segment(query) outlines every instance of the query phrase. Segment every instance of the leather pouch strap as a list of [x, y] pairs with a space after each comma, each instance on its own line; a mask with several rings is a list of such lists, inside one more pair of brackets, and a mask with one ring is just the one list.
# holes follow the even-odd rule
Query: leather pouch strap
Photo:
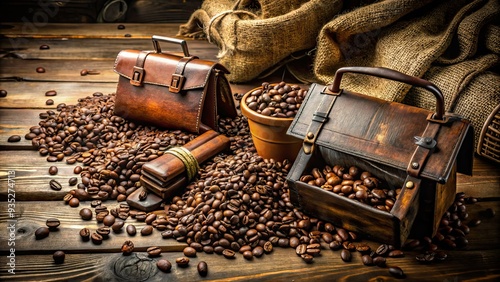
[[138, 56], [136, 60], [135, 67], [134, 65], [132, 76], [130, 80], [130, 83], [135, 86], [141, 86], [145, 75], [144, 65], [147, 57], [153, 51], [141, 51]]
[[303, 143], [303, 150], [305, 154], [311, 155], [314, 150], [316, 140], [322, 128], [324, 123], [329, 119], [329, 115], [337, 97], [343, 92], [341, 91], [335, 93], [328, 91], [327, 87], [325, 87], [321, 94], [323, 97], [320, 104], [314, 113], [313, 117], [305, 136]]
[[438, 123], [428, 122], [427, 126], [423, 133], [423, 137], [415, 136], [416, 144], [418, 145], [408, 165], [407, 170], [408, 175], [413, 177], [418, 178], [428, 158], [432, 153], [436, 145], [435, 137], [436, 137], [441, 125]]
[[173, 93], [179, 93], [182, 89], [183, 85], [185, 81], [184, 71], [188, 62], [192, 60], [198, 58], [195, 56], [190, 56], [188, 57], [183, 57], [179, 60], [174, 73], [172, 74], [172, 78], [170, 83], [169, 86], [169, 91]]

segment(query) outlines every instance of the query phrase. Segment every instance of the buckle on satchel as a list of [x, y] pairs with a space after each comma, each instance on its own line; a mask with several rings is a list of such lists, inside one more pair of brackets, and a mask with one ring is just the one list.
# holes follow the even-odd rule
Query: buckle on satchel
[[143, 79], [144, 75], [144, 69], [140, 67], [134, 66], [133, 70], [132, 79], [131, 77], [130, 83], [135, 86], [141, 86], [142, 84]]
[[177, 74], [172, 74], [172, 77], [169, 88], [169, 91], [173, 93], [179, 93], [182, 88], [183, 84], [184, 84], [185, 78], [183, 75]]

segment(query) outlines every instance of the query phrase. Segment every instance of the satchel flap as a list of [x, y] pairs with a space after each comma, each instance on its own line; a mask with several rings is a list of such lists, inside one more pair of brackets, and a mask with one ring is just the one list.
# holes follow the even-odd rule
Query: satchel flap
[[[376, 98], [343, 90], [334, 102], [333, 107], [316, 140], [317, 145], [349, 154], [364, 159], [376, 162], [404, 171], [406, 170], [414, 152], [418, 145], [415, 142], [415, 136], [421, 137], [428, 123], [427, 118], [431, 112], [427, 110], [394, 102], [390, 102]], [[441, 125], [436, 138], [437, 145], [425, 164], [420, 176], [442, 183], [446, 182], [458, 157], [457, 171], [470, 174], [472, 170], [473, 136], [472, 128], [468, 121], [454, 117], [449, 123]], [[313, 84], [297, 114], [289, 128], [287, 134], [304, 139], [315, 112], [326, 94], [321, 93], [325, 86]]]
[[[165, 53], [150, 53], [147, 57], [144, 64], [144, 71], [142, 83], [159, 85], [169, 87], [172, 80], [172, 76], [175, 72], [179, 61], [182, 57], [173, 54]], [[184, 79], [184, 83], [181, 91], [186, 90], [200, 88], [204, 88], [207, 82], [212, 69], [216, 68], [228, 74], [228, 71], [221, 65], [214, 62], [196, 58], [191, 60], [187, 63], [183, 73]], [[140, 52], [137, 50], [123, 50], [118, 55], [115, 61], [114, 67], [114, 71], [120, 75], [129, 79], [132, 77], [137, 58]]]

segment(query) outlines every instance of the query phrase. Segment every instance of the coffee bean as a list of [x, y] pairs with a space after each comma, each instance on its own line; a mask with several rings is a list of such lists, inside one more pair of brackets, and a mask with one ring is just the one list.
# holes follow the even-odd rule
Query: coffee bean
[[109, 227], [107, 226], [102, 226], [100, 227], [96, 230], [97, 235], [98, 234], [101, 235], [103, 239], [107, 239], [108, 238], [111, 231]]
[[50, 166], [48, 170], [49, 174], [52, 175], [56, 175], [58, 172], [58, 168], [55, 166]]
[[345, 262], [350, 262], [352, 258], [351, 252], [345, 249], [342, 249], [340, 255], [341, 259]]
[[125, 25], [121, 24], [120, 23], [117, 27], [117, 29], [121, 30], [125, 29]]
[[189, 258], [185, 257], [181, 257], [176, 259], [176, 264], [180, 267], [186, 267], [188, 266], [190, 261]]
[[495, 210], [494, 210], [491, 208], [487, 208], [484, 213], [485, 217], [490, 218], [494, 217], [496, 214]]
[[126, 230], [127, 234], [131, 236], [135, 236], [136, 234], [136, 227], [134, 225], [130, 224], [128, 224], [126, 228]]
[[50, 230], [54, 230], [58, 228], [60, 225], [60, 221], [58, 219], [54, 218], [50, 218], [46, 220], [46, 225]]
[[376, 256], [378, 257], [373, 258], [373, 263], [379, 267], [383, 267], [382, 268], [386, 266], [386, 260], [385, 258], [381, 256]]
[[62, 189], [62, 185], [56, 180], [53, 179], [49, 181], [49, 187], [53, 190], [60, 191]]
[[68, 180], [68, 184], [71, 186], [75, 186], [77, 184], [78, 180], [76, 177], [72, 177]]
[[79, 202], [80, 202], [78, 198], [73, 197], [68, 203], [69, 206], [72, 207], [77, 207], [79, 206]]
[[224, 251], [222, 253], [225, 258], [231, 259], [235, 258], [235, 252], [233, 250], [229, 249], [224, 249]]
[[108, 215], [104, 217], [103, 222], [104, 225], [107, 226], [112, 226], [115, 222], [116, 218], [113, 215], [109, 214]]
[[43, 44], [44, 45], [40, 45], [39, 49], [42, 50], [46, 50], [50, 49], [49, 45]]
[[116, 233], [120, 233], [121, 232], [124, 225], [124, 221], [122, 220], [116, 220], [112, 226], [111, 227], [112, 231]]
[[0, 89], [0, 98], [6, 97], [8, 93], [6, 90], [2, 89]]
[[400, 250], [394, 250], [390, 251], [387, 255], [389, 257], [397, 258], [402, 257], [404, 257], [404, 253]]
[[301, 257], [306, 263], [312, 263], [314, 259], [315, 258], [311, 255], [307, 254], [302, 254]]
[[373, 261], [373, 259], [370, 255], [366, 254], [364, 255], [362, 255], [361, 259], [363, 264], [367, 266], [370, 266], [374, 264]]
[[242, 254], [245, 259], [249, 260], [253, 259], [253, 254], [251, 250], [247, 250], [242, 253]]
[[45, 96], [55, 96], [57, 95], [57, 91], [53, 90], [50, 90], [45, 92]]
[[147, 252], [150, 257], [156, 257], [160, 256], [162, 251], [160, 247], [154, 246], [147, 248]]
[[396, 278], [403, 279], [401, 278], [405, 278], [405, 275], [403, 271], [400, 267], [394, 266], [390, 266], [388, 270], [390, 274]]
[[204, 261], [200, 261], [197, 266], [197, 268], [199, 275], [205, 277], [208, 273], [208, 266], [206, 262]]
[[[271, 242], [269, 241], [268, 241], [264, 244], [263, 248], [264, 252], [268, 254], [272, 252], [273, 250], [273, 246]], [[295, 238], [297, 237], [292, 237]], [[294, 246], [289, 246], [292, 247]]]
[[153, 231], [153, 227], [148, 225], [148, 226], [143, 227], [140, 232], [142, 236], [146, 236], [151, 235]]
[[53, 105], [54, 104], [54, 100], [52, 99], [47, 99], [45, 103], [47, 105]]
[[82, 228], [79, 233], [83, 241], [88, 241], [90, 238], [90, 230], [87, 228]]
[[97, 232], [93, 232], [91, 235], [91, 239], [94, 244], [98, 245], [102, 244], [103, 239], [102, 235], [98, 234]]
[[184, 255], [187, 257], [196, 257], [196, 254], [197, 252], [194, 248], [190, 247], [185, 247], [183, 251]]
[[65, 253], [62, 251], [55, 251], [53, 255], [53, 259], [55, 264], [60, 264], [64, 263], [65, 257]]
[[159, 269], [163, 272], [170, 272], [172, 266], [170, 262], [166, 259], [159, 259], [156, 264], [158, 268]]
[[389, 252], [389, 245], [385, 244], [381, 244], [376, 250], [376, 254], [380, 256], [384, 256], [388, 254]]
[[17, 135], [13, 135], [9, 137], [7, 141], [12, 143], [13, 142], [19, 142], [21, 140], [21, 136]]
[[134, 245], [132, 241], [128, 240], [124, 242], [121, 248], [121, 251], [123, 255], [129, 255], [133, 252], [134, 248]]
[[42, 67], [37, 67], [36, 70], [37, 73], [45, 73], [45, 69]]
[[50, 232], [48, 227], [39, 227], [39, 228], [35, 230], [35, 238], [38, 240], [43, 239], [47, 237], [48, 237]]

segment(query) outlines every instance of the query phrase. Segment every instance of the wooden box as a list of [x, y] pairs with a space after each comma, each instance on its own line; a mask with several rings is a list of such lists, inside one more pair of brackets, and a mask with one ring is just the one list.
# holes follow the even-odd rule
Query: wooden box
[[[441, 217], [454, 200], [456, 191], [456, 172], [471, 174], [473, 153], [473, 132], [469, 122], [456, 115], [444, 112], [444, 99], [439, 89], [430, 82], [385, 68], [348, 67], [337, 70], [333, 84], [326, 86], [316, 84], [312, 85], [304, 102], [288, 130], [287, 134], [304, 139], [303, 145], [287, 177], [292, 202], [306, 212], [323, 220], [331, 222], [346, 229], [364, 234], [380, 242], [401, 246], [410, 235], [421, 236], [433, 236], [437, 230]], [[324, 164], [347, 166], [354, 165], [377, 176], [390, 189], [402, 189], [392, 209], [388, 212], [300, 181], [301, 176], [309, 172], [314, 167], [321, 168]], [[340, 88], [342, 75], [348, 72], [375, 76], [398, 81], [429, 90], [436, 98], [436, 112], [379, 99]]]

